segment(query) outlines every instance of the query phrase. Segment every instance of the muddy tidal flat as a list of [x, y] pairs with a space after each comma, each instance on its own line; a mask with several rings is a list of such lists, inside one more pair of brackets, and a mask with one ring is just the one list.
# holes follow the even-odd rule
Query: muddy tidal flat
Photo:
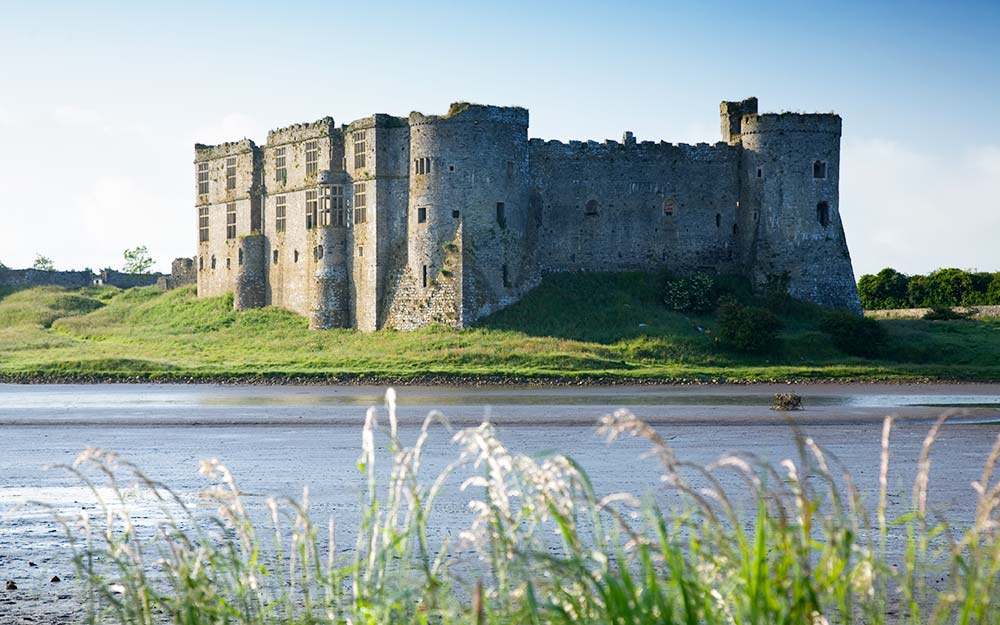
[[[86, 447], [113, 449], [180, 493], [193, 495], [208, 485], [198, 473], [198, 460], [218, 457], [233, 471], [249, 505], [260, 510], [267, 496], [299, 497], [309, 485], [312, 513], [321, 520], [332, 514], [337, 519], [338, 544], [352, 544], [352, 528], [357, 525], [361, 482], [356, 465], [366, 408], [380, 404], [384, 389], [374, 387], [159, 385], [0, 385], [0, 623], [76, 623], [81, 615], [65, 541], [50, 514], [30, 502], [47, 502], [67, 513], [93, 508], [93, 501], [77, 479], [46, 466], [69, 463]], [[582, 387], [578, 388], [515, 388], [406, 387], [399, 390], [401, 438], [412, 443], [428, 411], [441, 410], [453, 429], [491, 421], [510, 450], [530, 454], [561, 453], [576, 459], [589, 474], [599, 493], [626, 491], [641, 494], [657, 490], [659, 473], [652, 461], [641, 457], [646, 445], [634, 439], [608, 445], [593, 432], [600, 416], [624, 407], [654, 425], [682, 459], [706, 464], [727, 451], [748, 450], [774, 462], [797, 455], [791, 420], [845, 465], [870, 503], [876, 495], [882, 418], [890, 414], [898, 419], [892, 441], [891, 504], [899, 514], [906, 507], [921, 445], [931, 423], [945, 411], [952, 415], [937, 441], [932, 456], [930, 506], [952, 519], [970, 518], [975, 502], [970, 483], [978, 477], [990, 448], [1000, 431], [1000, 385], [822, 385]], [[432, 524], [437, 539], [465, 528], [472, 518], [458, 481], [438, 500]], [[434, 428], [426, 453], [425, 472], [429, 481], [458, 454], [445, 427]], [[790, 391], [803, 396], [803, 410], [785, 414], [770, 410], [773, 394]], [[6, 580], [14, 580], [17, 590], [3, 590]]]

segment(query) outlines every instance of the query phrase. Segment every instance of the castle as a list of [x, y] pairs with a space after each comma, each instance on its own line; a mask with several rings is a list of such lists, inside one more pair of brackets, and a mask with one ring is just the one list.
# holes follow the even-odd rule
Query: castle
[[435, 323], [464, 327], [522, 297], [548, 272], [581, 271], [667, 270], [678, 275], [700, 271], [747, 274], [759, 285], [770, 275], [789, 273], [791, 294], [807, 301], [860, 313], [861, 309], [839, 210], [840, 117], [833, 114], [758, 114], [756, 98], [720, 104], [722, 143], [687, 145], [638, 141], [627, 131], [622, 142], [561, 142], [529, 139], [527, 109], [454, 103], [446, 115], [370, 116], [340, 127], [330, 118], [271, 131], [263, 147], [247, 139], [213, 146], [195, 144], [195, 164], [198, 223], [197, 286], [200, 297], [233, 293], [236, 310], [274, 304], [308, 316], [312, 328], [409, 329]]

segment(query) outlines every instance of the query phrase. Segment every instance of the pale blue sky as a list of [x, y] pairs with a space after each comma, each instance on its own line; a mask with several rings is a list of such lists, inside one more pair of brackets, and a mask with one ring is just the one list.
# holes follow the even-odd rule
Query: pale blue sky
[[175, 2], [168, 6], [105, 2], [0, 2], [0, 136], [5, 137], [0, 155], [0, 261], [11, 266], [28, 266], [37, 252], [53, 257], [58, 267], [120, 266], [123, 248], [146, 243], [163, 270], [171, 258], [195, 253], [192, 163], [194, 141], [215, 142], [248, 136], [262, 143], [269, 128], [331, 115], [341, 123], [376, 112], [442, 112], [456, 99], [527, 107], [531, 113], [531, 136], [566, 139], [617, 139], [628, 129], [641, 140], [718, 141], [718, 101], [758, 96], [763, 110], [838, 111], [844, 118], [841, 209], [858, 276], [889, 264], [909, 273], [950, 266], [1000, 270], [997, 235], [1000, 225], [1000, 11], [1000, 2], [930, 3], [597, 3], [582, 1], [550, 3], [333, 3]]

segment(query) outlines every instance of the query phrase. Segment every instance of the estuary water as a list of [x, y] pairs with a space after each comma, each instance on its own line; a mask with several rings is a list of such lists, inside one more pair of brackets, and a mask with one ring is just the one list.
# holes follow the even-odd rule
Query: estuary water
[[[337, 520], [338, 544], [353, 545], [352, 528], [358, 524], [362, 482], [357, 467], [366, 409], [381, 404], [385, 389], [372, 387], [168, 385], [0, 385], [0, 579], [16, 579], [19, 595], [0, 597], [0, 611], [45, 621], [71, 614], [77, 607], [69, 597], [70, 585], [50, 585], [52, 574], [71, 581], [64, 540], [49, 513], [30, 502], [45, 502], [68, 514], [94, 508], [92, 499], [76, 478], [50, 466], [69, 463], [86, 447], [114, 450], [183, 495], [193, 496], [211, 483], [197, 473], [199, 460], [217, 457], [231, 469], [249, 507], [261, 512], [268, 496], [299, 498], [309, 486], [311, 510], [319, 521], [331, 515]], [[812, 438], [852, 474], [867, 502], [876, 496], [882, 419], [891, 413], [898, 421], [892, 438], [891, 513], [904, 511], [923, 440], [931, 423], [944, 411], [952, 415], [934, 446], [930, 499], [932, 509], [956, 519], [969, 518], [976, 503], [970, 483], [978, 478], [990, 448], [1000, 433], [1000, 385], [805, 385], [500, 388], [398, 387], [400, 438], [412, 445], [429, 410], [439, 410], [449, 424], [432, 426], [423, 468], [428, 482], [459, 454], [451, 439], [454, 430], [490, 421], [509, 450], [539, 456], [556, 452], [571, 456], [587, 471], [599, 495], [623, 491], [641, 495], [661, 489], [658, 466], [644, 455], [649, 446], [635, 438], [608, 444], [594, 432], [600, 416], [624, 407], [653, 425], [680, 458], [705, 464], [730, 451], [748, 450], [774, 463], [797, 456], [793, 424]], [[467, 504], [474, 494], [457, 488], [468, 474], [457, 476], [435, 505], [432, 541], [466, 528], [472, 517]], [[803, 410], [785, 414], [769, 409], [775, 392], [795, 392], [803, 397]], [[376, 414], [384, 424], [386, 412], [379, 406]]]

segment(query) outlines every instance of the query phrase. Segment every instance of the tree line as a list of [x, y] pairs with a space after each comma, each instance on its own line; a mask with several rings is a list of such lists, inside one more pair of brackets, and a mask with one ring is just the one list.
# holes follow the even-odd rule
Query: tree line
[[906, 308], [927, 308], [965, 306], [1000, 305], [1000, 272], [978, 272], [952, 268], [939, 269], [926, 275], [907, 275], [886, 267], [876, 274], [864, 274], [857, 283], [863, 309], [870, 310]]

